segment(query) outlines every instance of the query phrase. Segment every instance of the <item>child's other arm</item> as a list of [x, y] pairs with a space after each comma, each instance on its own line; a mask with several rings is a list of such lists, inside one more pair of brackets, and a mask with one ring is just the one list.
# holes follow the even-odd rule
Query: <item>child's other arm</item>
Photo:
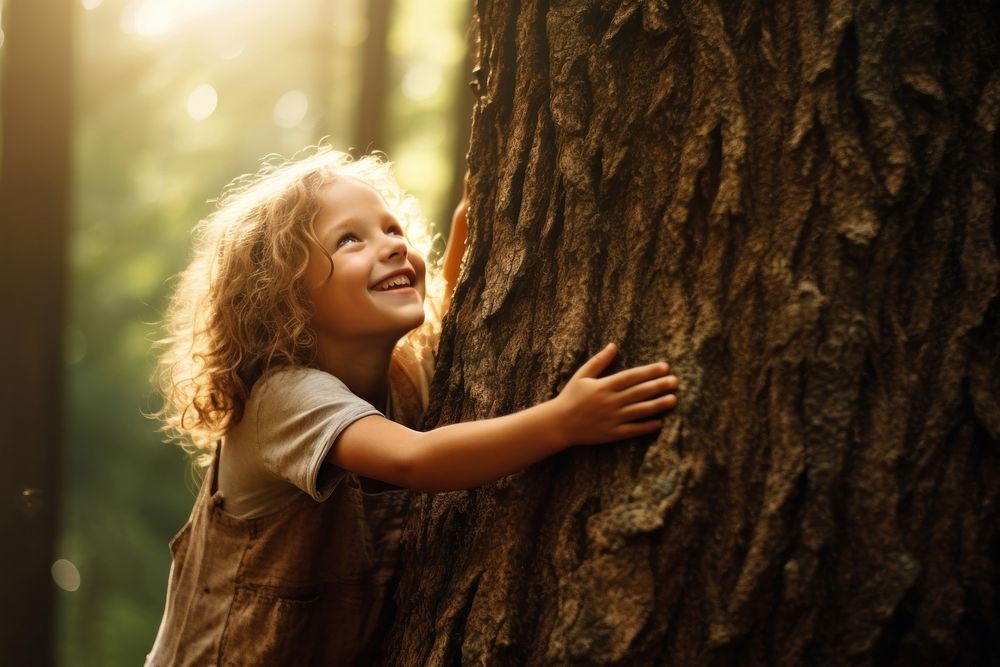
[[468, 204], [468, 175], [466, 178], [462, 198], [454, 211], [442, 268], [442, 273], [445, 283], [445, 291], [443, 303], [443, 313], [448, 310], [464, 254], [468, 230], [467, 216]]
[[615, 346], [609, 345], [582, 366], [557, 397], [534, 407], [503, 417], [449, 425], [426, 432], [414, 431], [379, 416], [369, 416], [352, 423], [338, 437], [327, 459], [331, 463], [366, 477], [429, 493], [472, 488], [513, 473], [573, 445], [605, 443], [637, 437], [657, 431], [663, 422], [656, 416], [676, 406], [678, 381], [665, 362], [633, 368], [602, 378], [598, 377], [617, 355]]

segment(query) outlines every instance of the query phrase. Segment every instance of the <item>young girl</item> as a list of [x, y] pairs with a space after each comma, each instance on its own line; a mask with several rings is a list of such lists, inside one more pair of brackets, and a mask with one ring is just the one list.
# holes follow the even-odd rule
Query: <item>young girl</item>
[[658, 431], [660, 414], [676, 405], [677, 380], [661, 362], [599, 378], [617, 352], [610, 344], [583, 365], [554, 399], [512, 415], [418, 432], [414, 429], [424, 405], [439, 313], [433, 304], [447, 302], [465, 243], [465, 201], [457, 208], [444, 265], [444, 284], [427, 275], [424, 257], [414, 246], [428, 239], [412, 201], [395, 184], [388, 164], [373, 156], [357, 159], [321, 147], [306, 158], [264, 169], [231, 185], [215, 210], [196, 230], [195, 257], [181, 277], [167, 314], [168, 333], [158, 375], [166, 398], [162, 416], [170, 430], [209, 466], [189, 520], [170, 545], [173, 557], [164, 616], [147, 665], [238, 665], [353, 664], [370, 660], [388, 608], [406, 491], [370, 492], [394, 486], [432, 493], [474, 487], [503, 477], [572, 445], [606, 443]]

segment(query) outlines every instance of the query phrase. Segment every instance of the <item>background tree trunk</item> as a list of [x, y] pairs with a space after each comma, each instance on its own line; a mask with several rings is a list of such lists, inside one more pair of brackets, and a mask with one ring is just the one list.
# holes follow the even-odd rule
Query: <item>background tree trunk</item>
[[998, 158], [1000, 154], [1000, 29], [997, 3], [894, 2], [827, 0], [760, 3], [707, 0], [609, 2], [478, 0], [480, 95], [472, 126], [470, 248], [442, 339], [428, 426], [509, 413], [553, 396], [580, 362], [609, 340], [621, 343], [623, 367], [667, 357], [683, 381], [680, 406], [657, 439], [567, 452], [520, 474], [477, 490], [420, 498], [407, 529], [407, 560], [386, 664], [885, 664], [1000, 663], [998, 497], [1000, 493], [1000, 414]]
[[72, 26], [77, 4], [69, 1], [10, 0], [3, 7], [3, 70], [0, 82], [0, 320], [0, 514], [0, 606], [4, 615], [0, 628], [0, 663], [14, 665], [50, 665], [53, 661], [53, 630], [55, 594], [53, 566], [60, 495], [62, 422], [63, 341], [66, 297], [68, 216], [70, 192], [71, 65], [74, 43]]
[[354, 147], [362, 154], [386, 150], [385, 121], [385, 111], [387, 95], [388, 61], [388, 38], [393, 10], [393, 0], [370, 0], [367, 4], [367, 36], [364, 43], [362, 59], [361, 87]]

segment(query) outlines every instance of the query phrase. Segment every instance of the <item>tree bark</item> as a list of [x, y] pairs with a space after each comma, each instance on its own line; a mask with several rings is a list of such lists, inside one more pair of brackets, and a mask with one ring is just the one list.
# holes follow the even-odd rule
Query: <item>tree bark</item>
[[552, 397], [582, 361], [609, 340], [621, 344], [621, 367], [668, 358], [682, 381], [680, 405], [657, 438], [565, 452], [522, 473], [469, 492], [420, 497], [406, 530], [406, 563], [385, 664], [575, 665], [580, 664], [1000, 664], [1000, 450], [1000, 281], [998, 187], [1000, 96], [998, 4], [827, 0], [778, 2], [478, 0], [480, 87], [472, 134], [469, 250], [442, 337], [427, 426], [505, 414]]

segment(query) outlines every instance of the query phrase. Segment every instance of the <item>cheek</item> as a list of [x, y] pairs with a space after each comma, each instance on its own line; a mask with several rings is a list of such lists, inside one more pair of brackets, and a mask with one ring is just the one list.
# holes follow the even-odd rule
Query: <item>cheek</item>
[[304, 277], [309, 294], [320, 289], [332, 276], [332, 266], [330, 257], [326, 255], [314, 251], [310, 251], [306, 271]]
[[417, 286], [418, 292], [422, 298], [427, 296], [427, 286], [425, 270], [422, 264], [420, 268], [414, 267], [418, 277]]
[[411, 265], [416, 273], [418, 282], [422, 285], [424, 284], [426, 276], [426, 265], [422, 255], [412, 250], [409, 256]]

